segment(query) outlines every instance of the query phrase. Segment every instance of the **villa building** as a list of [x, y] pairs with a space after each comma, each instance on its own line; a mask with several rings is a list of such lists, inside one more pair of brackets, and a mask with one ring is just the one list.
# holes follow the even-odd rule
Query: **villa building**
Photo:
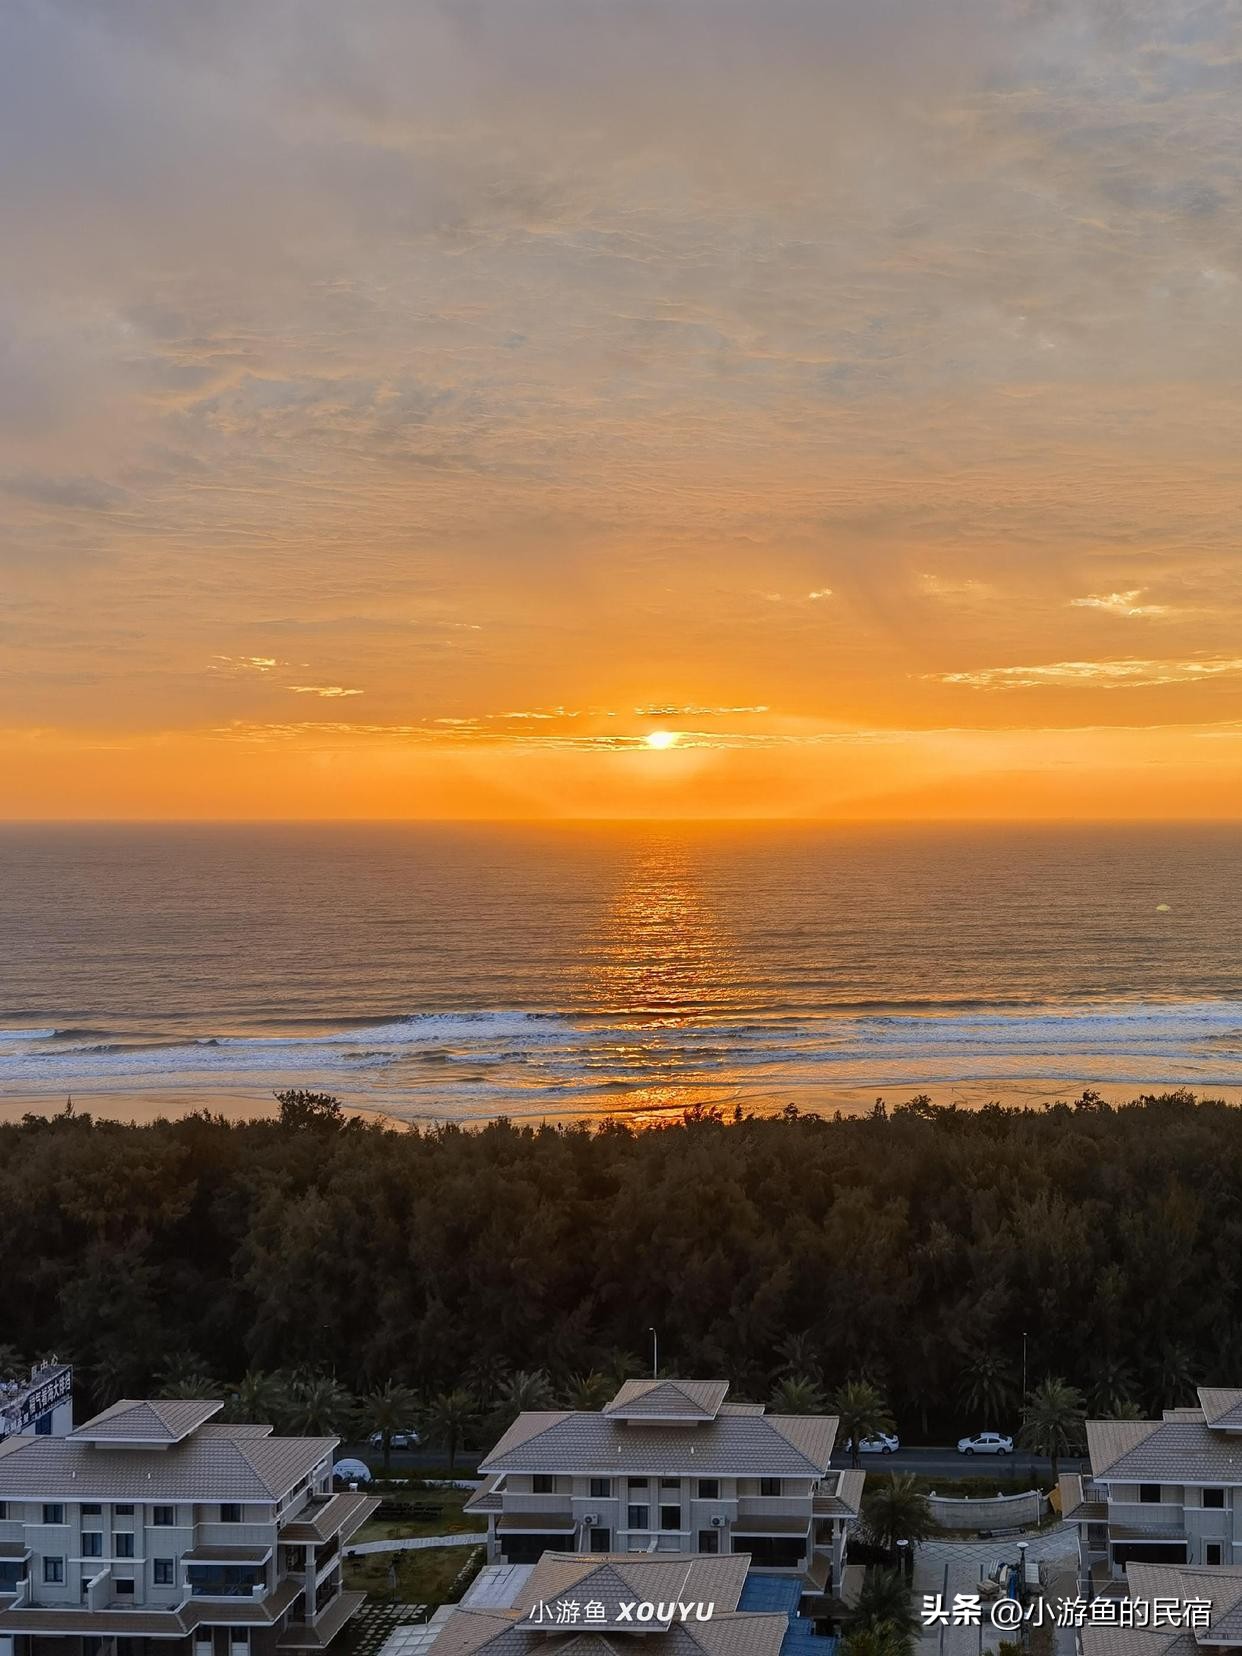
[[73, 1372], [71, 1366], [53, 1358], [33, 1366], [28, 1377], [0, 1382], [0, 1439], [31, 1432], [39, 1436], [63, 1436], [72, 1429], [73, 1403]]
[[1125, 1568], [1126, 1599], [1095, 1600], [1092, 1613], [1107, 1611], [1107, 1619], [1087, 1620], [1076, 1634], [1078, 1656], [1210, 1656], [1242, 1646], [1242, 1567], [1209, 1568], [1133, 1563]]
[[847, 1525], [858, 1516], [865, 1474], [860, 1471], [829, 1471], [837, 1426], [836, 1417], [770, 1415], [758, 1404], [726, 1402], [727, 1381], [629, 1380], [600, 1412], [544, 1411], [523, 1413], [480, 1464], [485, 1483], [465, 1509], [488, 1521], [488, 1560], [532, 1564], [548, 1550], [600, 1555], [669, 1554], [720, 1556], [747, 1554], [753, 1569], [801, 1577], [806, 1593], [826, 1596], [841, 1587]]
[[741, 1556], [590, 1555], [546, 1553], [535, 1567], [486, 1572], [457, 1609], [447, 1613], [428, 1656], [575, 1656], [632, 1651], [634, 1656], [779, 1656], [790, 1627], [787, 1614], [741, 1609], [748, 1564]]
[[1134, 1562], [1213, 1568], [1242, 1565], [1242, 1390], [1200, 1388], [1197, 1407], [1167, 1409], [1159, 1421], [1105, 1420], [1086, 1423], [1091, 1474], [1062, 1476], [1060, 1486], [1063, 1518], [1078, 1528], [1081, 1579], [1099, 1586], [1120, 1581], [1127, 1565]]
[[29, 1434], [0, 1440], [0, 1656], [264, 1656], [324, 1650], [364, 1597], [341, 1589], [342, 1546], [378, 1505], [374, 1498], [330, 1492], [334, 1438], [277, 1438], [270, 1426], [215, 1424], [219, 1401], [125, 1400], [61, 1437]]

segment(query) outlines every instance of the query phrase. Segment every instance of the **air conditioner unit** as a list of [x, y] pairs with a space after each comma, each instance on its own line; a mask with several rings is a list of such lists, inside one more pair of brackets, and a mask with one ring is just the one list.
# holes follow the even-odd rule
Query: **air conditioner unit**
[[710, 1522], [712, 1528], [723, 1528], [725, 1524], [725, 1518], [720, 1515], [716, 1515], [711, 1518]]
[[598, 1515], [592, 1514], [584, 1516], [581, 1522], [587, 1526], [594, 1526], [599, 1522]]

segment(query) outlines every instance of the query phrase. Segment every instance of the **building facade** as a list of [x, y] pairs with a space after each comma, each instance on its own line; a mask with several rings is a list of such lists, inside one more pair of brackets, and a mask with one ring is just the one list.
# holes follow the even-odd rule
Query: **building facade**
[[532, 1564], [547, 1550], [591, 1554], [748, 1555], [753, 1569], [800, 1576], [808, 1593], [830, 1595], [841, 1581], [847, 1525], [858, 1516], [865, 1473], [829, 1470], [837, 1424], [835, 1417], [768, 1415], [761, 1405], [727, 1402], [727, 1381], [628, 1381], [600, 1412], [547, 1411], [523, 1413], [480, 1464], [485, 1483], [465, 1508], [488, 1522], [488, 1560]]
[[30, 1433], [39, 1436], [64, 1436], [73, 1428], [73, 1372], [71, 1366], [53, 1358], [34, 1365], [26, 1378], [0, 1382], [0, 1439]]
[[1159, 1421], [1104, 1420], [1087, 1422], [1090, 1476], [1063, 1476], [1060, 1483], [1063, 1519], [1077, 1527], [1081, 1577], [1098, 1588], [1123, 1581], [1127, 1564], [1142, 1563], [1214, 1568], [1242, 1565], [1242, 1390], [1200, 1388], [1197, 1407], [1167, 1409]]
[[270, 1426], [216, 1424], [221, 1404], [215, 1401], [125, 1400], [61, 1437], [27, 1434], [0, 1441], [0, 1656], [276, 1656], [276, 1652], [323, 1651], [361, 1603], [362, 1595], [342, 1590], [343, 1545], [379, 1503], [360, 1494], [332, 1494], [331, 1467], [336, 1438], [277, 1438]]

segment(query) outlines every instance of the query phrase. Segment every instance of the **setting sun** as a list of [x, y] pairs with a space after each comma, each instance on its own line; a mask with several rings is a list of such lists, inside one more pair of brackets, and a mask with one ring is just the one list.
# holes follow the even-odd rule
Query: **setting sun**
[[676, 745], [679, 739], [679, 732], [660, 729], [650, 732], [646, 737], [646, 743], [648, 747], [658, 750], [666, 750]]

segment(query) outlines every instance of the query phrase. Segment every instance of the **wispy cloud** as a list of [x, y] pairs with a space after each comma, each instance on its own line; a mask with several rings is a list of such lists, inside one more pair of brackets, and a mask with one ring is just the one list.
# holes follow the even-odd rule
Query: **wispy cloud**
[[1242, 658], [1219, 657], [1182, 660], [1123, 659], [1100, 661], [1065, 661], [1029, 666], [1000, 666], [968, 671], [925, 675], [942, 683], [980, 689], [1023, 689], [1047, 687], [1090, 687], [1110, 689], [1192, 684], [1215, 678], [1242, 676]]
[[294, 694], [309, 695], [325, 699], [340, 699], [360, 696], [364, 693], [361, 689], [345, 687], [337, 685], [290, 685], [285, 687]]
[[1094, 594], [1073, 598], [1069, 602], [1071, 607], [1093, 609], [1128, 618], [1137, 618], [1166, 615], [1171, 612], [1168, 605], [1144, 603], [1139, 602], [1146, 589], [1137, 588], [1126, 591], [1103, 594]]

